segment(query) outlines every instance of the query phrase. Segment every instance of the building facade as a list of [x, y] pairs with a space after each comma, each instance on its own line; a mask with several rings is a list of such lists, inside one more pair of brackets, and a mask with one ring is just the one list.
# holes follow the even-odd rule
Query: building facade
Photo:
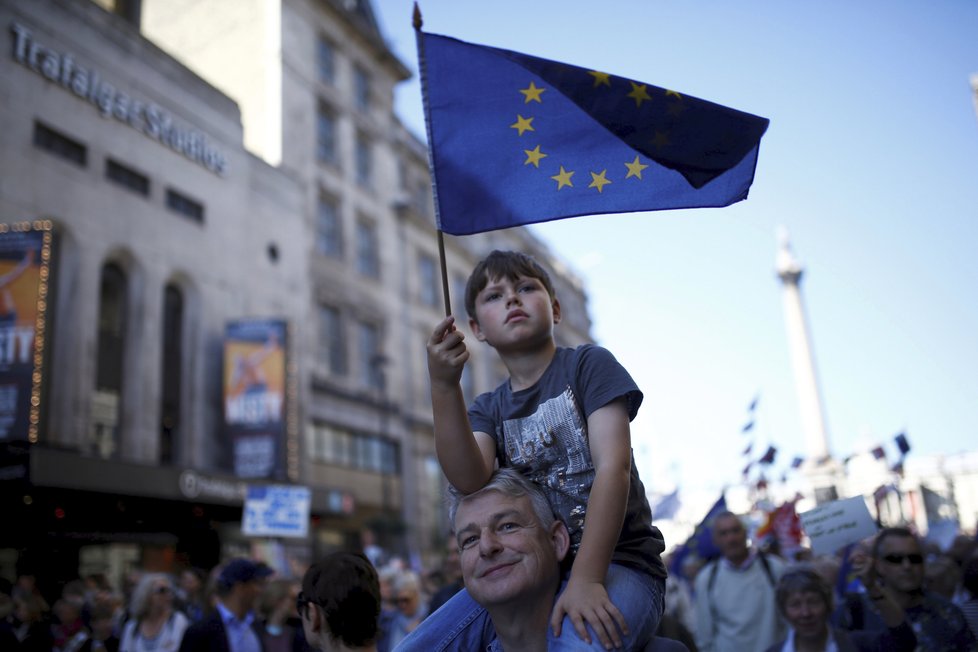
[[[1, 1], [0, 10], [7, 47], [1, 63], [0, 224], [47, 224], [52, 242], [38, 427], [32, 437], [0, 437], [0, 501], [21, 527], [0, 535], [0, 575], [13, 576], [16, 567], [56, 557], [61, 578], [86, 569], [121, 571], [127, 563], [168, 569], [179, 563], [210, 567], [229, 554], [244, 552], [304, 558], [331, 548], [357, 546], [363, 529], [373, 529], [392, 553], [425, 560], [441, 550], [446, 530], [441, 508], [444, 482], [434, 456], [424, 341], [444, 311], [426, 148], [393, 114], [393, 91], [409, 72], [385, 46], [369, 3], [325, 0], [122, 2], [78, 0]], [[262, 478], [243, 477], [236, 462], [240, 452], [228, 434], [229, 324], [268, 319], [286, 326], [280, 384], [287, 408], [274, 444], [279, 463]], [[528, 250], [550, 268], [565, 309], [558, 336], [568, 346], [591, 339], [583, 285], [528, 230], [516, 229], [446, 240], [446, 264], [454, 314], [461, 315], [464, 281], [475, 262], [493, 248]], [[246, 537], [241, 533], [242, 506], [248, 485], [277, 483], [310, 487], [311, 519], [308, 537], [284, 540]], [[463, 382], [467, 398], [498, 384], [506, 376], [489, 347], [476, 346]]]

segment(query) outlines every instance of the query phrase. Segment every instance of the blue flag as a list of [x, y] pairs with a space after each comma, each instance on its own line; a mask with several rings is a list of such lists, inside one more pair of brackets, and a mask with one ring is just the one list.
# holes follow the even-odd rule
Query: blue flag
[[670, 573], [680, 576], [683, 563], [687, 558], [692, 557], [705, 563], [721, 555], [720, 551], [713, 540], [713, 522], [720, 513], [727, 511], [725, 496], [722, 494], [703, 519], [696, 527], [693, 534], [674, 552], [669, 568]]
[[439, 229], [449, 234], [462, 235], [582, 215], [670, 209], [725, 206], [746, 198], [754, 175], [760, 140], [770, 121], [673, 91], [601, 72], [421, 32], [421, 75]]

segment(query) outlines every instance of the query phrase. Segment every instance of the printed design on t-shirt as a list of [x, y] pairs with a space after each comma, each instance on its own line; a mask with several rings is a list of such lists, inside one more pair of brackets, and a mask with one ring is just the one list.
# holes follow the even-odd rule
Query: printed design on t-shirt
[[569, 386], [563, 393], [540, 404], [535, 413], [527, 417], [505, 420], [502, 426], [506, 462], [543, 488], [554, 511], [565, 521], [571, 536], [572, 547], [575, 552], [580, 543], [589, 491], [594, 479], [594, 469], [589, 448], [586, 425], [572, 391]]

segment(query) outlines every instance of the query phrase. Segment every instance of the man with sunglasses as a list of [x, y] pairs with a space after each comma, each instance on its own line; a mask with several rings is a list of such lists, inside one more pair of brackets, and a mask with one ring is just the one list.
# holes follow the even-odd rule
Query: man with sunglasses
[[[897, 603], [904, 609], [918, 640], [918, 650], [970, 651], [975, 649], [976, 642], [959, 607], [935, 593], [926, 591], [924, 587], [924, 558], [919, 540], [913, 532], [903, 527], [887, 527], [878, 532], [873, 544], [873, 563], [880, 582], [886, 586]], [[882, 630], [886, 627], [874, 602], [884, 598], [868, 590], [858, 602], [848, 604], [838, 620], [840, 627], [851, 630]]]
[[302, 590], [297, 601], [297, 610], [301, 619], [306, 640], [313, 649], [327, 652], [354, 651], [375, 652], [381, 601], [377, 571], [363, 554], [349, 552], [337, 552], [329, 555], [309, 568], [303, 577]]

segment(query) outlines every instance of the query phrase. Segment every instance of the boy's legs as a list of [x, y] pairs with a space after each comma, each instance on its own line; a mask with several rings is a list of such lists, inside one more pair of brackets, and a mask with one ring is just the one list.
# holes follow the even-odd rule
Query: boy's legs
[[428, 617], [396, 647], [396, 652], [466, 652], [484, 650], [495, 637], [495, 631], [488, 613], [472, 599], [466, 590], [462, 589], [436, 611]]
[[[624, 651], [642, 650], [655, 634], [663, 611], [664, 601], [664, 580], [656, 578], [627, 567], [614, 563], [610, 565], [606, 581], [606, 587], [609, 597], [625, 618], [630, 634], [622, 639]], [[575, 650], [604, 650], [599, 639], [592, 628], [588, 626], [592, 644], [587, 643], [579, 637], [569, 617], [565, 616], [561, 628], [560, 638], [554, 638], [552, 630], [548, 629], [548, 650], [570, 651]], [[566, 578], [561, 587], [561, 593], [566, 586]]]

